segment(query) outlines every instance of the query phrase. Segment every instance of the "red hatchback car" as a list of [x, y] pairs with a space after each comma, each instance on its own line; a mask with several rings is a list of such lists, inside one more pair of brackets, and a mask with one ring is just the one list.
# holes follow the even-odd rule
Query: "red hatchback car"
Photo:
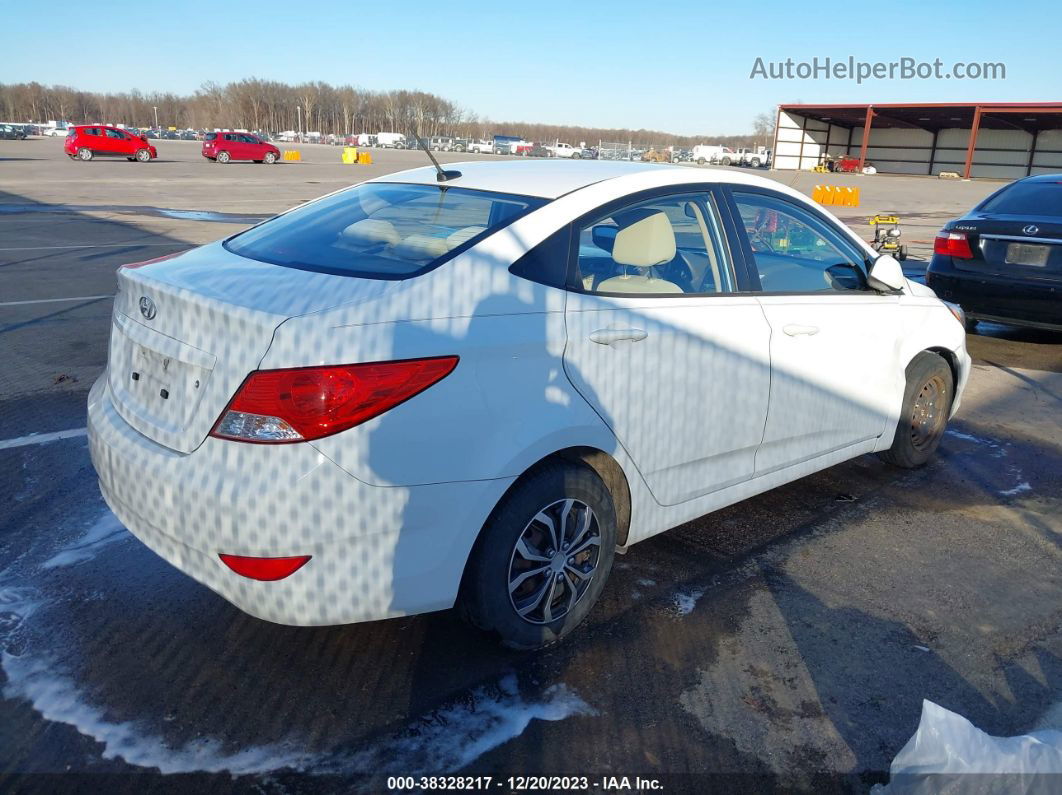
[[202, 149], [202, 156], [220, 163], [227, 163], [233, 160], [245, 160], [271, 164], [280, 159], [280, 150], [275, 146], [262, 140], [254, 134], [239, 132], [212, 132], [206, 134]]
[[68, 129], [64, 150], [69, 157], [87, 161], [96, 156], [125, 157], [131, 161], [148, 162], [157, 157], [157, 149], [147, 141], [146, 137], [135, 135], [128, 131], [119, 128], [102, 125], [76, 125]]

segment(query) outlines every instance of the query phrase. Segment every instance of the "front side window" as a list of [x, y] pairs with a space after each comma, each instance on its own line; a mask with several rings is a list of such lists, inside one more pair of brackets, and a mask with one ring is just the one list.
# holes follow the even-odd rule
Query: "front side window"
[[106, 128], [108, 129], [105, 129], [106, 137], [114, 139], [122, 140], [126, 138], [125, 134], [118, 130]]
[[546, 203], [545, 199], [452, 187], [391, 183], [366, 183], [322, 199], [268, 221], [226, 240], [225, 247], [235, 254], [286, 267], [365, 278], [404, 279], [426, 272], [534, 209]]
[[868, 289], [861, 252], [824, 221], [806, 210], [784, 199], [757, 193], [734, 192], [734, 200], [750, 246], [762, 291], [774, 293], [809, 293]]
[[731, 269], [711, 196], [705, 192], [666, 196], [627, 205], [582, 225], [578, 230], [577, 282], [586, 292], [610, 294], [698, 294], [726, 292], [733, 289]]

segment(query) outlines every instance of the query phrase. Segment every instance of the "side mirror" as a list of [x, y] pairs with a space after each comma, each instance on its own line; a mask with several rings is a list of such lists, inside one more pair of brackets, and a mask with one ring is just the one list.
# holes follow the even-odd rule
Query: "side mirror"
[[907, 283], [900, 264], [892, 255], [885, 254], [878, 257], [871, 266], [868, 276], [868, 284], [874, 289], [887, 292], [903, 290]]

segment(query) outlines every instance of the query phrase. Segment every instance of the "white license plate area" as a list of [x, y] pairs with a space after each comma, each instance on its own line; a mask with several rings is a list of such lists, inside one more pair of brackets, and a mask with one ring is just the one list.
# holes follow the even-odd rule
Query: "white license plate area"
[[1047, 245], [1043, 245], [1020, 243], [1011, 243], [1007, 245], [1005, 260], [1006, 264], [1013, 264], [1038, 267], [1046, 267], [1051, 248]]

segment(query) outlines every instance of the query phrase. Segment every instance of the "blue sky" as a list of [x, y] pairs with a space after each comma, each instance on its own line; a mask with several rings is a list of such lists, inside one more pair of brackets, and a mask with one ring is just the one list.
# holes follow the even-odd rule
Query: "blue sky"
[[[87, 15], [84, 0], [7, 3], [0, 38], [0, 82], [62, 83], [85, 89], [192, 92], [207, 79], [221, 83], [251, 76], [293, 82], [317, 80], [372, 89], [415, 88], [435, 92], [490, 119], [659, 129], [683, 134], [746, 132], [753, 117], [781, 102], [1042, 101], [1062, 99], [1062, 70], [1058, 53], [1062, 14], [1057, 3], [966, 1], [823, 5], [767, 0], [753, 4], [594, 2], [559, 3], [395, 2], [354, 10], [358, 3], [230, 2], [98, 0]], [[873, 62], [909, 57], [922, 61], [1004, 62], [1006, 80], [872, 80], [862, 83], [826, 79], [767, 81], [748, 77], [757, 57], [770, 61], [808, 61], [817, 56]], [[459, 13], [439, 12], [446, 7], [468, 9]]]

